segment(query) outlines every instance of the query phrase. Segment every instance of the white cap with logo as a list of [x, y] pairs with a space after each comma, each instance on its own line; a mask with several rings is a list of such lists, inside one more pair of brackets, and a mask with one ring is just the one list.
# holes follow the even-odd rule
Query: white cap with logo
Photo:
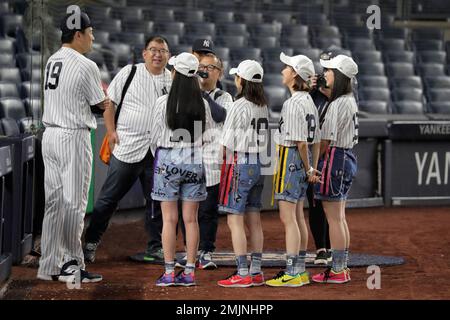
[[198, 69], [199, 63], [198, 59], [192, 54], [190, 53], [184, 52], [177, 55], [178, 56], [173, 56], [169, 59], [168, 64], [174, 66], [175, 70], [184, 75], [188, 77], [192, 77], [196, 75]]
[[292, 67], [294, 70], [304, 81], [308, 81], [309, 77], [311, 77], [315, 75], [315, 71], [313, 62], [311, 59], [304, 55], [299, 55], [293, 56], [291, 57], [286, 55], [282, 52], [280, 55], [280, 60], [287, 65]]
[[352, 78], [356, 76], [358, 72], [358, 67], [354, 60], [350, 57], [345, 55], [339, 55], [335, 57], [328, 60], [320, 60], [321, 65], [325, 68], [330, 69], [336, 69], [340, 71], [342, 73], [349, 78]]
[[229, 72], [230, 75], [234, 75], [236, 74], [246, 80], [251, 82], [260, 83], [264, 80], [263, 79], [264, 72], [262, 67], [257, 61], [253, 60], [244, 60], [239, 64], [237, 68], [231, 68]]

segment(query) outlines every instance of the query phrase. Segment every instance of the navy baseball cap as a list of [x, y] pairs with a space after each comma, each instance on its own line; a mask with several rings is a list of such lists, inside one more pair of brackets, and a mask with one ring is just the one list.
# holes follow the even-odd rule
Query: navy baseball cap
[[74, 16], [74, 14], [69, 14], [65, 15], [60, 24], [60, 31], [61, 29], [63, 35], [65, 34], [69, 34], [74, 33], [77, 31], [82, 31], [86, 29], [87, 28], [92, 27], [90, 19], [86, 13], [82, 12], [80, 12], [80, 17], [79, 22], [80, 22], [78, 26], [76, 25], [77, 21], [77, 20]]
[[208, 39], [196, 39], [193, 44], [192, 46], [192, 50], [193, 52], [212, 53], [214, 54], [213, 47], [214, 49], [214, 43], [212, 40]]

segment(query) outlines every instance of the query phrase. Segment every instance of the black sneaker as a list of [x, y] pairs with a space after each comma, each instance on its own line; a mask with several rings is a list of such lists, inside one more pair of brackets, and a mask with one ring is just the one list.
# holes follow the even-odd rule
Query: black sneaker
[[315, 265], [328, 265], [329, 261], [330, 263], [332, 259], [331, 256], [331, 252], [324, 249], [320, 249], [317, 253], [314, 262]]
[[102, 276], [97, 274], [90, 273], [85, 270], [80, 269], [76, 260], [72, 260], [63, 265], [61, 272], [58, 278], [59, 281], [64, 282], [75, 282], [79, 271], [80, 282], [85, 283], [89, 283], [102, 281]]
[[84, 257], [85, 262], [89, 263], [93, 263], [95, 261], [95, 257], [97, 246], [98, 248], [99, 243], [95, 243], [93, 242], [89, 243], [89, 242], [87, 243], [86, 243], [83, 249]]

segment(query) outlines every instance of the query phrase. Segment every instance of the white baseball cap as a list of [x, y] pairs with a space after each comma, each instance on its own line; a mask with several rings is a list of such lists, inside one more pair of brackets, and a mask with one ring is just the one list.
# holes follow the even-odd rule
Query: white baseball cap
[[309, 77], [313, 76], [315, 75], [315, 71], [313, 61], [304, 55], [298, 55], [290, 57], [281, 52], [280, 56], [280, 60], [287, 65], [292, 67], [297, 74], [305, 81], [308, 81]]
[[342, 73], [349, 78], [353, 78], [358, 72], [358, 67], [357, 65], [351, 57], [344, 55], [337, 55], [337, 56], [328, 60], [320, 60], [320, 64], [325, 68], [330, 69], [336, 69], [340, 71]]
[[198, 69], [199, 63], [198, 59], [192, 54], [190, 53], [184, 52], [177, 55], [178, 56], [173, 56], [169, 59], [168, 64], [174, 66], [175, 70], [184, 75], [188, 77], [192, 77], [196, 75]]
[[231, 68], [229, 72], [230, 75], [234, 75], [236, 74], [244, 79], [248, 81], [257, 83], [261, 83], [263, 79], [264, 72], [262, 67], [257, 61], [253, 60], [244, 60], [239, 64], [237, 68]]

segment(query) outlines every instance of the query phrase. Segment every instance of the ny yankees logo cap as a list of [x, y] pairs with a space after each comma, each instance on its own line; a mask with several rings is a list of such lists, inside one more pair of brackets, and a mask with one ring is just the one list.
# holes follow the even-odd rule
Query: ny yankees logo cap
[[297, 74], [305, 81], [308, 81], [309, 77], [313, 76], [315, 75], [315, 71], [313, 61], [304, 55], [288, 56], [281, 52], [280, 56], [280, 60], [287, 65], [292, 67]]
[[253, 60], [244, 60], [239, 64], [237, 68], [231, 68], [229, 72], [230, 75], [234, 75], [236, 74], [246, 80], [251, 82], [260, 83], [264, 80], [263, 79], [264, 72], [262, 67], [257, 61]]
[[168, 64], [174, 66], [175, 70], [184, 75], [188, 77], [192, 77], [197, 74], [196, 73], [198, 69], [199, 63], [198, 59], [192, 54], [190, 53], [184, 52], [176, 56], [173, 56], [169, 59]]
[[357, 65], [352, 58], [345, 55], [339, 55], [335, 57], [328, 60], [324, 60], [322, 59], [321, 58], [320, 63], [324, 68], [331, 69], [336, 69], [340, 71], [342, 73], [349, 78], [351, 78], [355, 77], [358, 72], [358, 67]]
[[212, 40], [208, 39], [196, 39], [193, 44], [192, 49], [193, 52], [214, 53], [213, 49], [214, 48], [214, 44]]

